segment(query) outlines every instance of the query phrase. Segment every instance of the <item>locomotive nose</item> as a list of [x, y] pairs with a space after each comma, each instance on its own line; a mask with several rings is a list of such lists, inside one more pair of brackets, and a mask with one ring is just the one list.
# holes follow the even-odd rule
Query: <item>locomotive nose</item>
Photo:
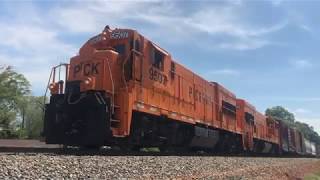
[[69, 82], [76, 81], [80, 81], [80, 92], [84, 92], [93, 90], [100, 91], [107, 91], [111, 92], [115, 82], [112, 82], [115, 78], [112, 77], [117, 77], [117, 73], [119, 68], [117, 61], [118, 57], [118, 53], [110, 49], [105, 50], [96, 50], [89, 55], [85, 58], [81, 57], [77, 57], [71, 60], [70, 71], [70, 75], [68, 80]]
[[48, 144], [59, 144], [80, 146], [103, 145], [110, 140], [112, 135], [111, 126], [111, 107], [115, 86], [117, 86], [117, 77], [114, 73], [118, 66], [117, 61], [118, 53], [112, 50], [100, 50], [87, 56], [87, 58], [83, 57], [77, 57], [71, 60], [70, 71], [65, 87], [64, 93], [52, 93], [49, 104], [46, 105], [45, 116], [44, 135]]
[[81, 146], [103, 145], [111, 138], [110, 119], [110, 99], [100, 92], [96, 92], [92, 91], [92, 92], [67, 94], [62, 95], [60, 94], [51, 96], [50, 103], [46, 105], [44, 132], [47, 144], [59, 144]]

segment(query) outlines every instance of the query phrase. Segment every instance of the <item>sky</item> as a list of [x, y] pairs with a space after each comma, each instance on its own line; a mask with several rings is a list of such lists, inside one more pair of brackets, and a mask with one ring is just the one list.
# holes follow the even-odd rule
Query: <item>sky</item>
[[169, 52], [174, 59], [208, 80], [219, 82], [232, 91], [240, 98], [246, 99], [263, 113], [269, 107], [280, 105], [286, 108], [295, 114], [297, 120], [311, 124], [319, 134], [320, 132], [320, 85], [319, 81], [320, 73], [319, 49], [320, 33], [320, 1], [306, 0], [294, 0], [290, 1], [280, 0], [250, 0], [172, 1], [168, 0], [162, 1], [157, 0], [147, 1], [99, 1], [66, 1], [40, 0], [36, 1], [20, 0], [7, 1], [3, 0], [0, 3], [0, 64], [11, 65], [19, 72], [24, 74], [32, 85], [32, 94], [37, 95], [43, 95], [45, 90], [49, 75], [52, 66], [69, 60], [88, 39], [102, 31], [105, 26], [109, 25], [113, 28], [126, 28], [135, 29]]

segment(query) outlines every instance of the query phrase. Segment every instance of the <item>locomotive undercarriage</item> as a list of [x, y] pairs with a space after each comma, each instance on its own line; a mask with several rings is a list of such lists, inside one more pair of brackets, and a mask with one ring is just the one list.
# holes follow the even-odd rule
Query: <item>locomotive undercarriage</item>
[[134, 112], [131, 127], [131, 132], [129, 137], [125, 141], [118, 140], [118, 144], [126, 150], [136, 150], [142, 147], [158, 147], [162, 151], [174, 151], [181, 152], [199, 150], [218, 153], [238, 153], [242, 152], [241, 135], [217, 129], [210, 128], [199, 124], [193, 125], [169, 119], [165, 116], [161, 116], [159, 117], [144, 113], [138, 112]]
[[279, 153], [279, 146], [276, 144], [268, 142], [258, 139], [254, 138], [254, 143], [253, 152], [259, 154], [266, 154], [275, 155]]

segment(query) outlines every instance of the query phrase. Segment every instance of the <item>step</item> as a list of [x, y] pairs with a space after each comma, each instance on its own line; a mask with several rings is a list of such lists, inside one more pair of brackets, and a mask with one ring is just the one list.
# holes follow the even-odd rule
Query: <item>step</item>
[[110, 119], [111, 122], [120, 122], [120, 120], [118, 119]]

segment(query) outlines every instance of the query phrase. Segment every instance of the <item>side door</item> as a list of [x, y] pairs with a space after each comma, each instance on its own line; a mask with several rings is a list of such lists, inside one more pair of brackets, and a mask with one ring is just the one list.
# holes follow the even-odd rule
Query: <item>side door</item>
[[141, 82], [143, 78], [142, 79], [143, 71], [143, 49], [144, 49], [143, 45], [144, 45], [143, 41], [143, 37], [142, 37], [139, 35], [135, 36], [134, 35], [132, 51], [133, 63], [133, 75], [134, 81], [136, 81]]
[[244, 126], [245, 132], [244, 131], [245, 135], [245, 140], [247, 147], [248, 150], [253, 150], [253, 139], [254, 123], [254, 116], [251, 114], [247, 112], [245, 112], [245, 128]]

